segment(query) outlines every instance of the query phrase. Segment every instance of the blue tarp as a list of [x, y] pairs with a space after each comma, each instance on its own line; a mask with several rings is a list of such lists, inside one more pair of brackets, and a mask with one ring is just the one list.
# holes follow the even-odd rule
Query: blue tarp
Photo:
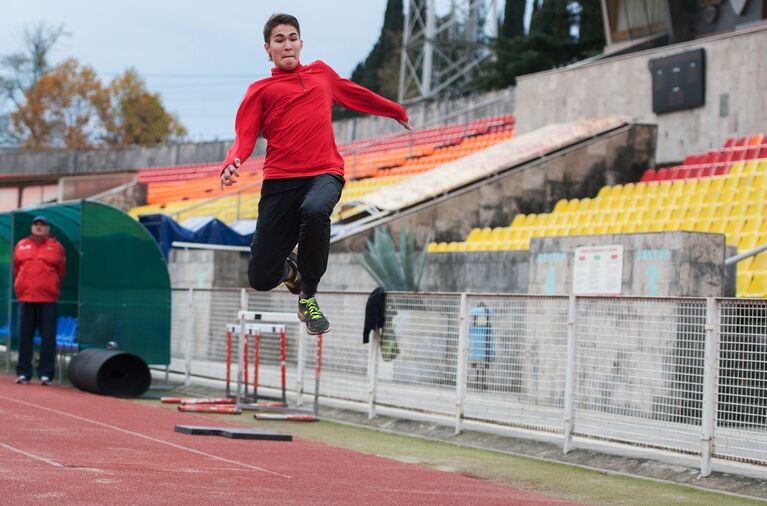
[[253, 234], [241, 235], [218, 219], [213, 219], [195, 231], [183, 227], [166, 215], [160, 214], [152, 214], [150, 215], [140, 215], [139, 220], [159, 244], [166, 258], [173, 242], [175, 241], [208, 244], [239, 246], [250, 246]]

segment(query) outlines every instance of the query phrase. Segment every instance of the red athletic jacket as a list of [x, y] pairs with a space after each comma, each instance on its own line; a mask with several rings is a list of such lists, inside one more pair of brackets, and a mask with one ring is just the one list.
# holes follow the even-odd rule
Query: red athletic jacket
[[331, 113], [333, 103], [361, 112], [407, 121], [407, 114], [402, 106], [346, 79], [340, 78], [333, 69], [320, 60], [307, 65], [300, 65], [290, 72], [274, 67], [271, 76], [251, 84], [238, 110], [235, 123], [236, 139], [227, 154], [224, 167], [238, 157], [243, 163], [251, 154], [260, 131], [267, 141], [267, 150], [264, 168], [264, 179], [274, 179], [309, 176], [325, 173], [333, 173], [343, 176], [344, 162], [336, 147], [332, 126]]
[[65, 275], [66, 265], [65, 252], [63, 247], [56, 239], [51, 236], [39, 243], [31, 236], [18, 242], [15, 248], [13, 258], [14, 288], [19, 301], [28, 302], [56, 302], [60, 295], [60, 285]]

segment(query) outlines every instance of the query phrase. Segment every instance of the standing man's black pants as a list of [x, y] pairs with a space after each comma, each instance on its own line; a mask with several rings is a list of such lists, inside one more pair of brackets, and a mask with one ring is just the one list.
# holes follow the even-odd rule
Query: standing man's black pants
[[38, 377], [46, 376], [50, 379], [54, 377], [56, 348], [57, 318], [57, 304], [53, 302], [18, 302], [19, 359], [17, 365], [17, 375], [22, 375], [29, 379], [33, 378], [33, 367], [32, 363], [33, 349], [33, 339], [36, 329], [39, 330], [41, 338], [40, 357], [38, 368]]
[[317, 176], [286, 179], [271, 179], [264, 181], [261, 192], [257, 225], [252, 244], [248, 272], [249, 282], [254, 289], [261, 291], [271, 290], [283, 281], [287, 272], [286, 258], [298, 242], [298, 267], [302, 280], [302, 292], [309, 297], [314, 295], [320, 280], [326, 270], [329, 250], [330, 228], [330, 216], [335, 205], [338, 201], [345, 181], [343, 177], [333, 174], [322, 174]]

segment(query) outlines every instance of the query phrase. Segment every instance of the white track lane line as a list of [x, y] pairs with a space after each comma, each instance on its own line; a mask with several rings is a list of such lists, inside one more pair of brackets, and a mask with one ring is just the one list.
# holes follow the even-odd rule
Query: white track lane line
[[180, 445], [144, 434], [86, 418], [66, 412], [3, 396], [0, 396], [0, 398], [42, 410], [65, 416], [95, 425], [103, 427], [165, 445], [178, 449], [220, 461], [277, 476], [284, 478], [292, 479], [294, 477], [283, 474], [256, 466], [229, 459], [191, 448]]
[[55, 467], [63, 468], [64, 466], [61, 464], [52, 460], [39, 456], [33, 454], [12, 446], [0, 442], [0, 447], [5, 448], [13, 452], [18, 453], [25, 456], [45, 463]]

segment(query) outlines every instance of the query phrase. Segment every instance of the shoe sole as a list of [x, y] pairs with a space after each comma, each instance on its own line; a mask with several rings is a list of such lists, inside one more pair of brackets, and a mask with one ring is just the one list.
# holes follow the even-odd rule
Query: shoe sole
[[[314, 332], [310, 331], [308, 327], [306, 327], [307, 333], [310, 335], [317, 335], [329, 333], [331, 331], [331, 327], [329, 325], [326, 330], [319, 332]], [[305, 320], [303, 314], [299, 312], [297, 312], [298, 317], [301, 322], [305, 323]]]

